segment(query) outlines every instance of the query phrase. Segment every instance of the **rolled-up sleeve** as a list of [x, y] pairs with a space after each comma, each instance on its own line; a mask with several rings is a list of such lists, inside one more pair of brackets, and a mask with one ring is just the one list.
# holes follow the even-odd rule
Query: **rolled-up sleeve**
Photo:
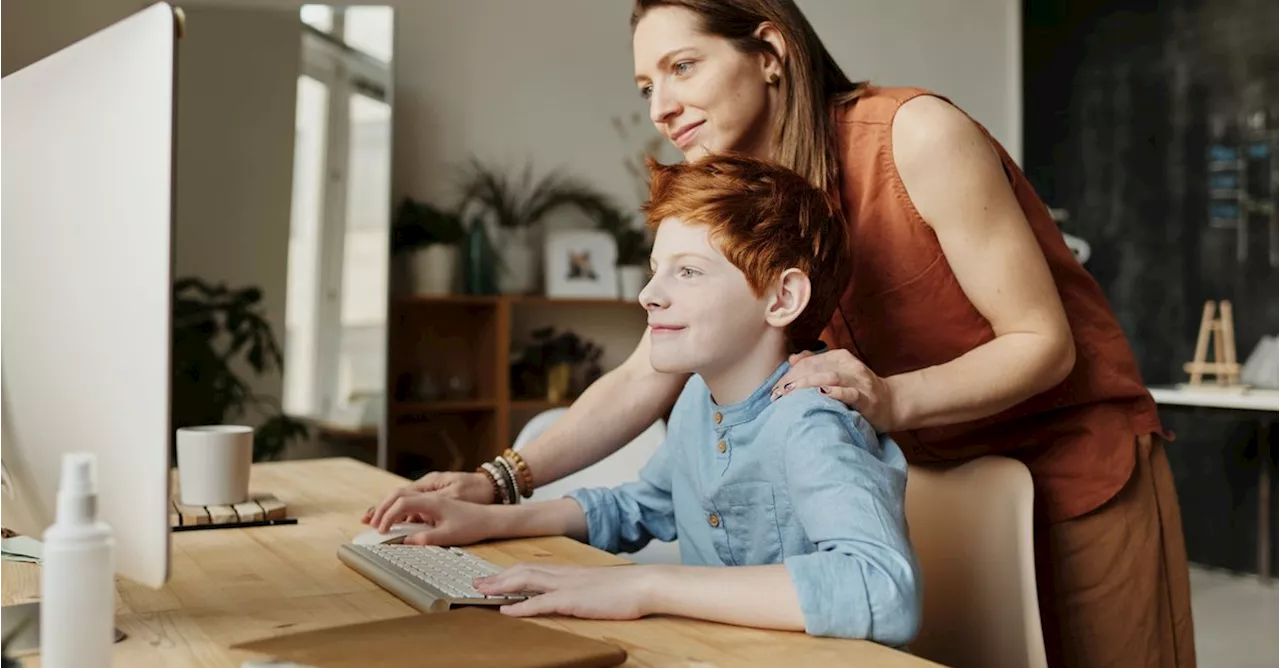
[[906, 462], [893, 440], [878, 437], [866, 421], [829, 401], [806, 407], [802, 418], [797, 419], [784, 446], [787, 483], [795, 512], [808, 538], [818, 546], [816, 552], [788, 557], [784, 562], [800, 601], [807, 633], [814, 635], [862, 638], [893, 646], [908, 644], [918, 631], [922, 607], [918, 565], [909, 540], [905, 516]]
[[634, 552], [643, 548], [653, 539], [670, 542], [677, 537], [674, 509], [671, 490], [671, 444], [665, 441], [642, 469], [638, 480], [612, 488], [582, 488], [566, 494], [582, 506], [587, 520], [589, 545], [613, 553]]

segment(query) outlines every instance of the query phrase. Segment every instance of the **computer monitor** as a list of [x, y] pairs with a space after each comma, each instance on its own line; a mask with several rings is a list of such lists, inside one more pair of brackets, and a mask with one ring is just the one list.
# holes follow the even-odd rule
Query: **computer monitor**
[[170, 493], [170, 375], [176, 35], [180, 23], [171, 6], [157, 3], [0, 81], [3, 130], [2, 244], [2, 284], [2, 456], [9, 488], [3, 502], [4, 526], [37, 538], [53, 520], [62, 456], [71, 451], [96, 454], [100, 517], [114, 529], [116, 573], [144, 585], [159, 587], [169, 579]]

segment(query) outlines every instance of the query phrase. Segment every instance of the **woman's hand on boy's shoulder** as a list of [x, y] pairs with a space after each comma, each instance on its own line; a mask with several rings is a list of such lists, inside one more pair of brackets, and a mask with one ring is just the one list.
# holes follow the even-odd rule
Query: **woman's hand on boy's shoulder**
[[790, 356], [791, 367], [772, 389], [772, 399], [776, 400], [798, 389], [812, 387], [858, 411], [879, 433], [894, 431], [897, 427], [892, 390], [888, 382], [874, 373], [863, 363], [846, 350], [836, 349], [821, 353], [804, 352]]

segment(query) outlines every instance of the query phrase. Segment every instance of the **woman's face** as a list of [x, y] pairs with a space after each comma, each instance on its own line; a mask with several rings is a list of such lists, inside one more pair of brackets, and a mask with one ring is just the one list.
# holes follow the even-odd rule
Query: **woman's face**
[[647, 12], [634, 29], [633, 44], [636, 82], [642, 96], [648, 100], [651, 118], [658, 131], [664, 135], [691, 161], [710, 153], [733, 151], [767, 159], [772, 156], [770, 122], [776, 102], [778, 87], [769, 83], [769, 74], [778, 72], [777, 65], [764, 56], [739, 52], [727, 39], [700, 33], [698, 16], [687, 9], [676, 7], [658, 7]]

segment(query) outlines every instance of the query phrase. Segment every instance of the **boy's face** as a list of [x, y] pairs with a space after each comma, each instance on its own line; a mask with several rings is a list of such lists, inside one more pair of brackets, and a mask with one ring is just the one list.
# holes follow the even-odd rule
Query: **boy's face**
[[657, 231], [651, 257], [652, 278], [639, 295], [639, 300], [648, 312], [651, 341], [651, 365], [659, 372], [714, 374], [729, 367], [757, 346], [768, 330], [766, 296], [756, 297], [743, 273], [724, 257], [706, 225], [688, 224], [670, 217], [661, 223]]

